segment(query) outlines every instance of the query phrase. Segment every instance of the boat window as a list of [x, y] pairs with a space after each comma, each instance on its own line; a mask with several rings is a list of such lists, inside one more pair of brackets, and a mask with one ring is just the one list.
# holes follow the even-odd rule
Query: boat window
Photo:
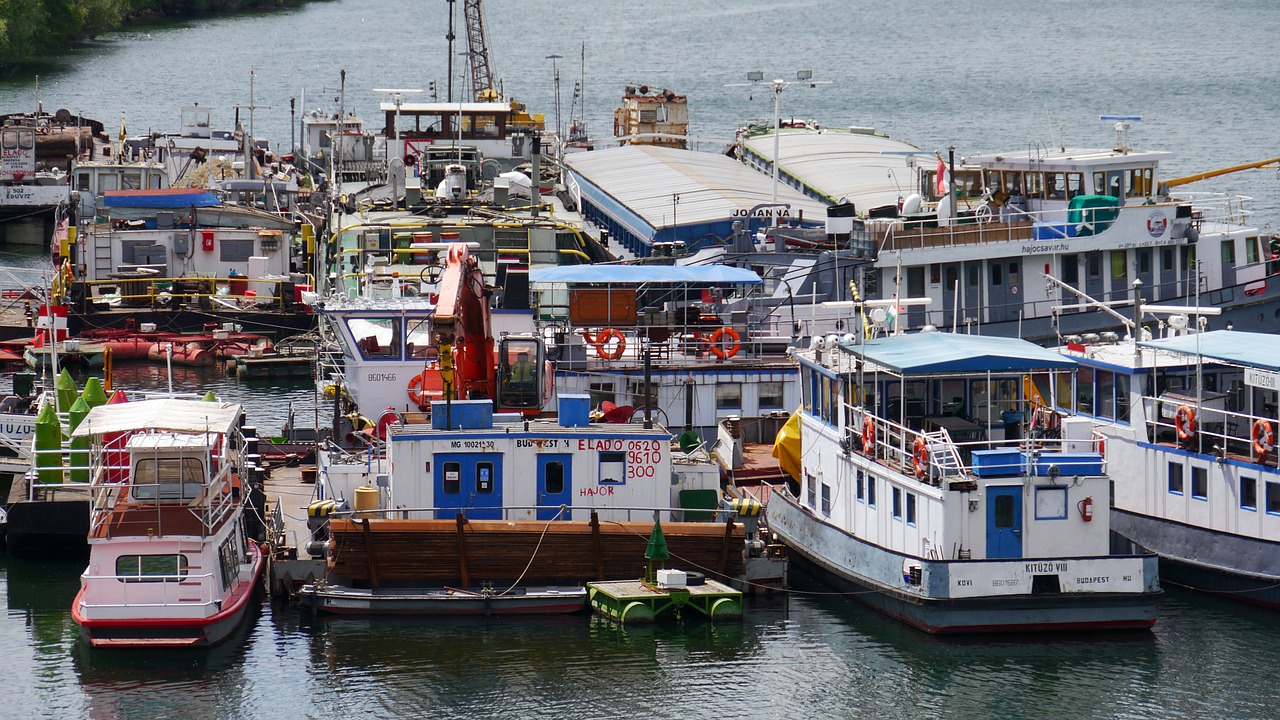
[[814, 476], [806, 474], [806, 502], [809, 507], [816, 507], [816, 489], [817, 481]]
[[1009, 262], [1008, 269], [1008, 284], [1014, 289], [1015, 295], [1020, 284], [1020, 267], [1021, 263], [1019, 261]]
[[879, 293], [880, 280], [879, 270], [867, 268], [862, 270], [863, 296], [868, 299], [878, 297]]
[[869, 506], [874, 508], [876, 505], [876, 488], [878, 479], [875, 475], [867, 474], [867, 503]]
[[971, 288], [977, 288], [980, 283], [980, 270], [978, 265], [973, 264], [968, 267], [968, 286]]
[[1078, 196], [1084, 194], [1083, 177], [1082, 173], [1067, 173], [1066, 178], [1067, 200]]
[[398, 318], [350, 318], [346, 321], [363, 359], [400, 359], [399, 339], [399, 330], [400, 324]]
[[1246, 263], [1250, 265], [1256, 264], [1260, 261], [1259, 242], [1259, 238], [1255, 237], [1248, 237], [1245, 239], [1246, 257]]
[[544, 467], [544, 490], [546, 494], [554, 495], [563, 493], [564, 489], [564, 470], [563, 463], [559, 461], [548, 461]]
[[1117, 373], [1115, 376], [1115, 419], [1126, 424], [1129, 420], [1129, 410], [1130, 378], [1128, 375]]
[[220, 568], [223, 588], [229, 590], [239, 575], [238, 568], [239, 563], [238, 554], [235, 546], [236, 536], [230, 536], [222, 543], [219, 549]]
[[1045, 173], [1045, 198], [1052, 200], [1066, 200], [1066, 173]]
[[994, 497], [994, 524], [996, 528], [1011, 528], [1015, 526], [1014, 504], [1014, 496], [1007, 494], [1002, 494]]
[[1240, 478], [1240, 507], [1243, 509], [1256, 511], [1257, 503], [1257, 478], [1243, 477]]
[[821, 499], [822, 504], [821, 508], [823, 515], [830, 515], [831, 511], [831, 489], [830, 485], [822, 482]]
[[609, 382], [589, 382], [589, 396], [592, 407], [598, 407], [603, 401], [616, 402], [615, 384], [611, 381]]
[[1162, 269], [1166, 272], [1170, 272], [1174, 270], [1174, 250], [1171, 248], [1161, 248], [1161, 263]]
[[1003, 284], [1003, 268], [1001, 264], [997, 263], [992, 263], [990, 267], [990, 282], [992, 286], [999, 286]]
[[141, 174], [136, 172], [124, 173], [122, 187], [126, 190], [134, 190], [141, 189]]
[[1029, 172], [1025, 174], [1025, 194], [1032, 197], [1043, 197], [1044, 189], [1043, 173]]
[[445, 462], [442, 467], [442, 493], [453, 495], [460, 493], [460, 462]]
[[1097, 382], [1096, 415], [1102, 418], [1114, 419], [1115, 415], [1113, 411], [1114, 405], [1114, 383], [1115, 373], [1108, 371], [1098, 370], [1096, 374]]
[[1002, 174], [1002, 183], [1003, 187], [1009, 196], [1020, 196], [1024, 195], [1024, 190], [1023, 173], [1019, 171], [1004, 171]]
[[929, 282], [935, 285], [940, 283], [941, 273], [941, 267], [939, 263], [934, 263], [929, 266], [930, 279]]
[[804, 410], [812, 415], [813, 412], [813, 393], [812, 378], [815, 373], [812, 369], [805, 367], [801, 367], [801, 374], [802, 405]]
[[407, 357], [415, 359], [425, 359], [429, 357], [430, 336], [428, 319], [413, 319], [407, 321], [406, 346]]
[[1094, 369], [1082, 366], [1077, 373], [1076, 388], [1076, 411], [1086, 414], [1094, 414], [1093, 394], [1094, 390]]
[[1152, 184], [1153, 170], [1150, 168], [1138, 168], [1125, 171], [1125, 185], [1128, 189], [1127, 197], [1143, 197], [1152, 195]]
[[1101, 272], [1101, 253], [1089, 253], [1087, 256], [1087, 274], [1090, 279], [1096, 279], [1100, 278]]
[[622, 452], [600, 452], [599, 457], [599, 467], [598, 480], [599, 484], [625, 484], [626, 474], [626, 455]]
[[1193, 466], [1191, 473], [1191, 489], [1192, 497], [1199, 500], [1207, 500], [1207, 469], [1203, 467]]
[[758, 383], [757, 390], [759, 406], [762, 409], [778, 409], [784, 407], [784, 384], [780, 381], [763, 381]]
[[1126, 251], [1121, 250], [1110, 251], [1111, 278], [1114, 280], [1124, 280], [1127, 276], [1127, 262]]
[[1056, 404], [1061, 408], [1069, 412], [1074, 412], [1073, 374], [1066, 372], [1056, 374]]
[[117, 558], [115, 566], [116, 579], [121, 582], [179, 582], [188, 575], [188, 559], [182, 554], [157, 554], [153, 555], [122, 555]]
[[1168, 466], [1168, 493], [1183, 495], [1183, 467], [1180, 461], [1175, 462], [1170, 462]]
[[97, 192], [100, 194], [109, 191], [114, 191], [118, 189], [118, 175], [109, 173], [101, 173], [98, 177], [98, 185]]
[[[716, 383], [716, 409], [742, 409], [742, 391], [740, 383]], [[823, 382], [822, 386], [824, 407], [830, 402], [827, 393], [828, 387]]]
[[1235, 266], [1235, 247], [1233, 239], [1228, 239], [1221, 242], [1221, 259], [1224, 267], [1229, 268]]
[[1266, 513], [1274, 515], [1280, 515], [1280, 483], [1267, 481], [1266, 486]]
[[1035, 494], [1035, 520], [1045, 520], [1068, 519], [1067, 488], [1063, 487], [1037, 487]]
[[88, 191], [91, 189], [90, 182], [90, 174], [86, 172], [87, 173], [77, 173], [77, 182], [76, 189], [82, 191]]
[[856, 488], [856, 498], [858, 502], [865, 502], [865, 482], [864, 473], [861, 469], [857, 469], [855, 474]]
[[953, 266], [947, 268], [946, 275], [946, 289], [950, 291], [957, 289], [958, 279], [958, 269]]
[[220, 262], [246, 262], [254, 253], [254, 240], [250, 238], [230, 238], [224, 237], [219, 239]]
[[135, 500], [164, 502], [168, 501], [181, 502], [192, 500], [199, 496], [204, 486], [205, 479], [204, 466], [200, 459], [188, 457], [182, 458], [141, 458], [135, 464], [130, 495]]
[[902, 506], [901, 489], [897, 487], [892, 487], [892, 517], [896, 520], [902, 520]]
[[1063, 282], [1072, 285], [1079, 283], [1079, 256], [1075, 254], [1063, 255], [1060, 260], [1062, 277]]
[[908, 492], [906, 495], [906, 521], [908, 525], [916, 526], [916, 506], [917, 498], [916, 494]]
[[479, 462], [476, 466], [475, 492], [478, 494], [492, 494], [495, 488], [494, 475], [494, 465], [490, 462]]

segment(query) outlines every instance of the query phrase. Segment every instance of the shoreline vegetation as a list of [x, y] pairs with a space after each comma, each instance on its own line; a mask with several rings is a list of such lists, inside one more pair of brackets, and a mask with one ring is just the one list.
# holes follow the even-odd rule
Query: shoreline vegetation
[[73, 44], [125, 28], [134, 23], [162, 17], [177, 18], [204, 17], [249, 11], [283, 9], [302, 5], [311, 0], [0, 0], [0, 74], [9, 74], [25, 66], [36, 64], [63, 53]]

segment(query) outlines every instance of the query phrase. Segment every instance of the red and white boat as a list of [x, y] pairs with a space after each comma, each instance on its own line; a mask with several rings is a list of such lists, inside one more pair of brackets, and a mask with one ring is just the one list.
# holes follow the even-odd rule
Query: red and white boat
[[239, 431], [243, 411], [241, 405], [178, 399], [161, 399], [93, 407], [71, 437], [91, 439], [93, 501], [89, 534], [90, 558], [71, 612], [88, 642], [95, 647], [183, 647], [212, 645], [224, 639], [243, 621], [254, 600], [264, 564], [264, 553], [246, 534], [244, 522], [248, 488], [241, 470], [245, 442]]

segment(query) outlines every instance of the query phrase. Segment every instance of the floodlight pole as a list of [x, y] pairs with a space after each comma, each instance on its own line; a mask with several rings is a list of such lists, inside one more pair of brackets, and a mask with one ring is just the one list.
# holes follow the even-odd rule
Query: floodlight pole
[[772, 178], [772, 192], [771, 201], [775, 208], [773, 212], [773, 226], [778, 227], [779, 214], [776, 208], [778, 201], [778, 190], [780, 158], [779, 154], [780, 140], [780, 101], [781, 93], [789, 84], [780, 79], [773, 80], [774, 108], [773, 149]]

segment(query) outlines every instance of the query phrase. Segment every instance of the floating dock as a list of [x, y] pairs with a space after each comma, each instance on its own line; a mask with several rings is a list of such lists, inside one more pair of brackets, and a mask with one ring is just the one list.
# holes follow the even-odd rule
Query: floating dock
[[314, 361], [314, 356], [277, 354], [258, 357], [243, 356], [235, 359], [234, 367], [237, 377], [244, 379], [257, 379], [281, 377], [310, 377], [313, 371]]
[[703, 584], [687, 586], [683, 588], [663, 588], [638, 580], [609, 581], [588, 583], [588, 600], [595, 613], [625, 625], [649, 623], [664, 615], [682, 616], [687, 609], [713, 621], [741, 619], [743, 614], [742, 593], [714, 580], [706, 579]]

